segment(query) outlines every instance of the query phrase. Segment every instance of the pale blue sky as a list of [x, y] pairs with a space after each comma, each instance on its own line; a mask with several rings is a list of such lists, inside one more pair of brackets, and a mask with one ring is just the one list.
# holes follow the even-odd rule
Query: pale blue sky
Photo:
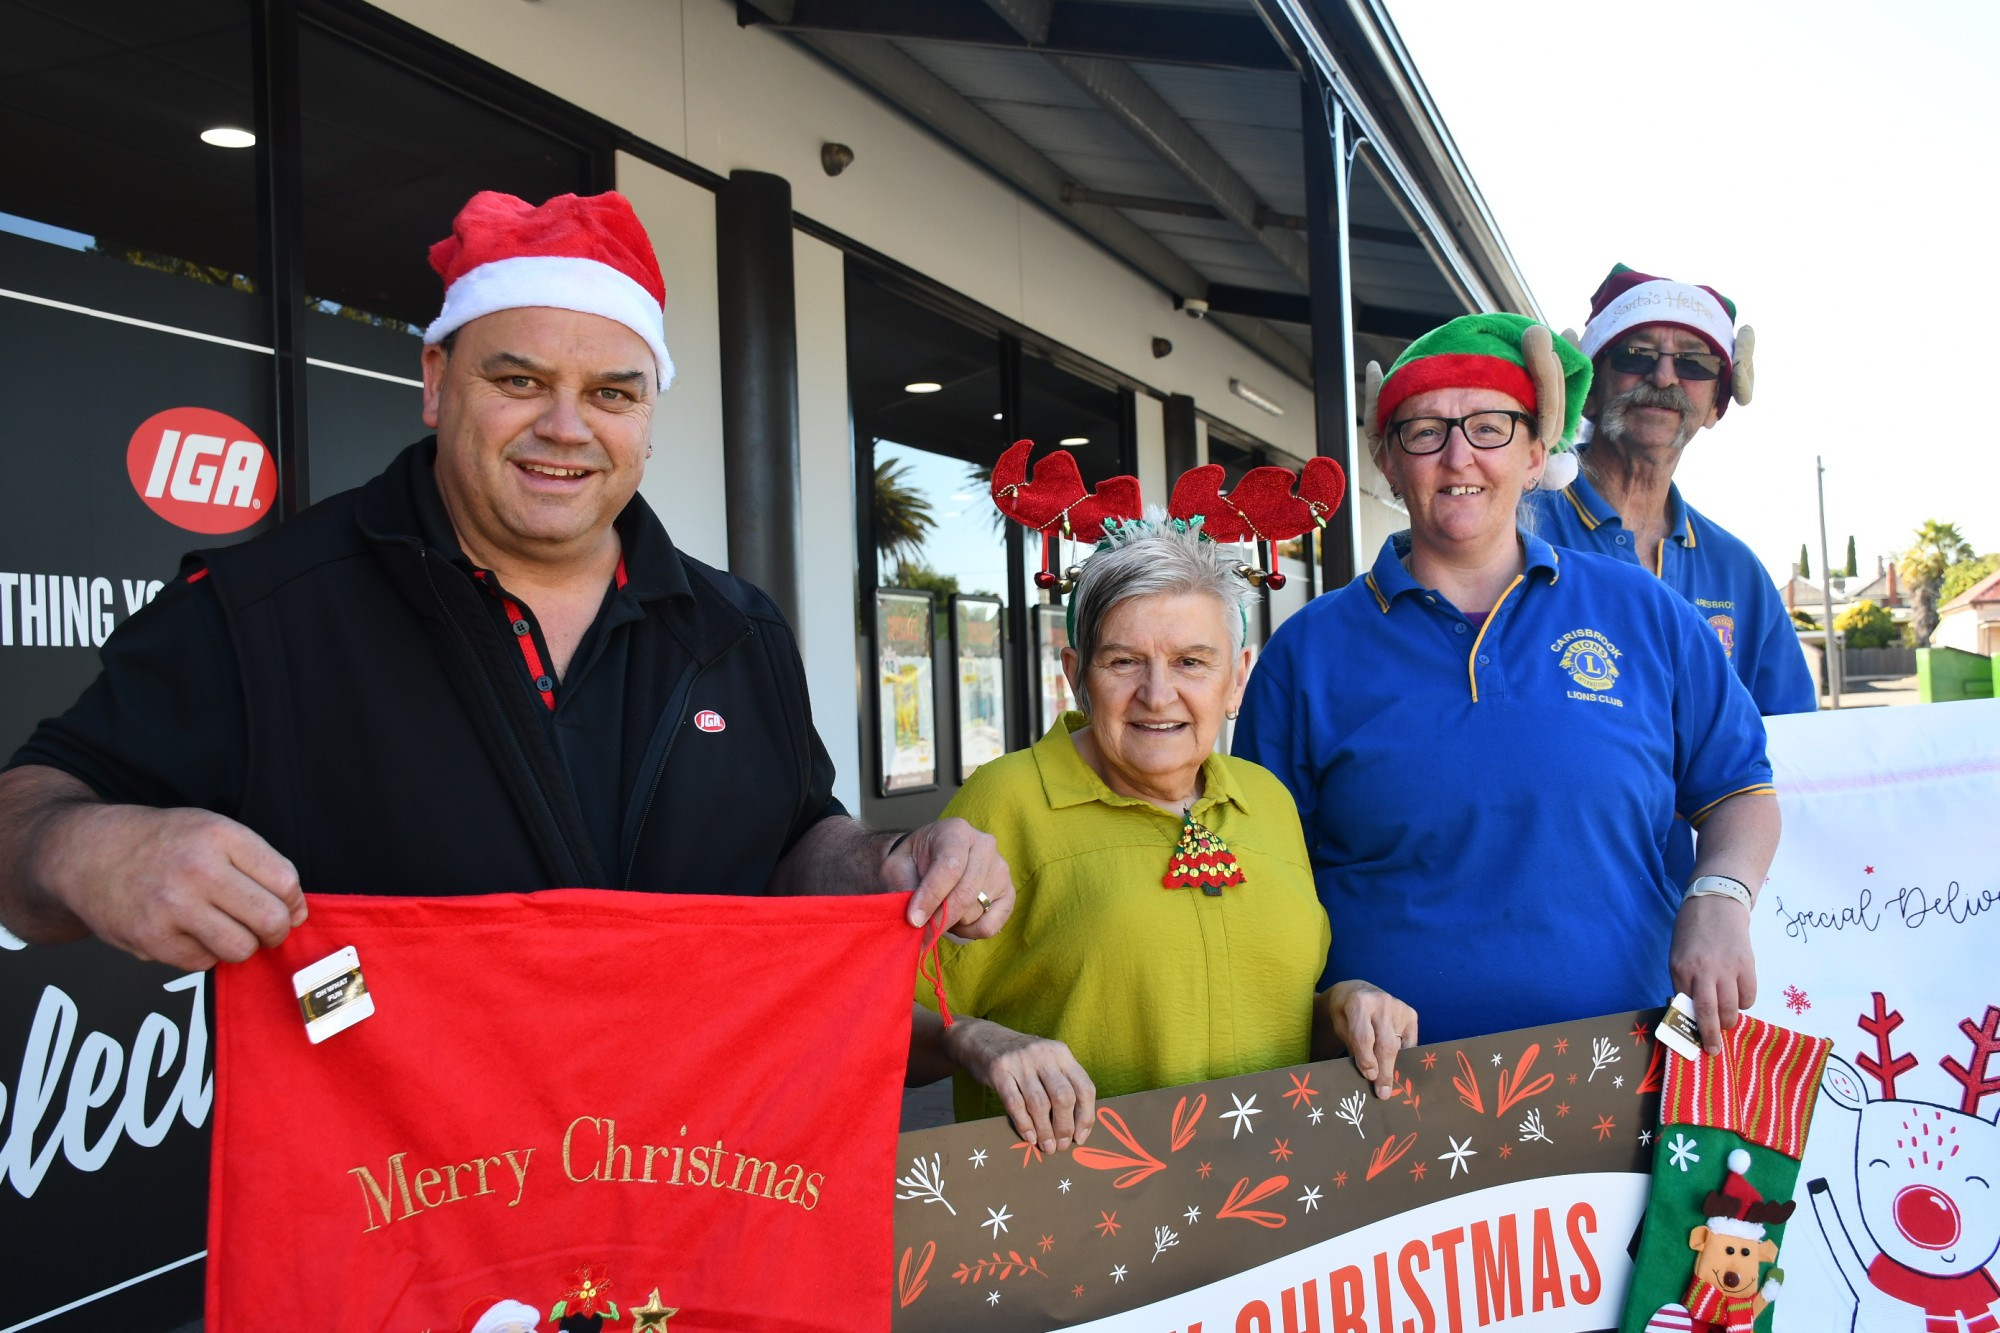
[[1970, 0], [1907, 0], [1887, 6], [1852, 0], [1691, 0], [1635, 5], [1553, 3], [1548, 0], [1386, 0], [1404, 40], [1548, 320], [1581, 328], [1591, 293], [1614, 262], [1721, 290], [1758, 333], [1756, 398], [1692, 442], [1677, 475], [1688, 501], [1747, 541], [1778, 576], [1807, 541], [1820, 567], [1813, 455], [1825, 455], [1829, 543], [1838, 564], [1851, 531], [1866, 573], [1928, 517], [1955, 521], [1980, 551], [2000, 550], [1999, 352], [1984, 337], [1997, 296], [1995, 145], [2000, 145], [1993, 67], [2000, 58], [2000, 4]]

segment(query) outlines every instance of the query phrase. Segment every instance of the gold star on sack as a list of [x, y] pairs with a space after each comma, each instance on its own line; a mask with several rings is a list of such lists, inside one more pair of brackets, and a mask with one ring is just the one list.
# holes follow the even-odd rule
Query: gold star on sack
[[658, 1288], [654, 1287], [645, 1305], [630, 1307], [627, 1312], [633, 1319], [633, 1333], [641, 1333], [643, 1329], [667, 1330], [669, 1319], [680, 1311], [675, 1307], [666, 1307], [661, 1302]]

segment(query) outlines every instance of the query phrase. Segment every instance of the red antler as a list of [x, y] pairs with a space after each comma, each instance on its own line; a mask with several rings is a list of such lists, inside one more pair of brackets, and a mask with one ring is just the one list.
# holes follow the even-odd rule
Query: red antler
[[991, 485], [994, 502], [1003, 515], [1037, 532], [1055, 532], [1067, 516], [1072, 539], [1092, 544], [1101, 538], [1106, 519], [1137, 519], [1143, 514], [1139, 483], [1133, 476], [1107, 478], [1093, 493], [1085, 490], [1074, 456], [1060, 449], [1036, 462], [1030, 478], [1029, 458], [1034, 443], [1024, 438], [1008, 448], [994, 466]]
[[2000, 1050], [2000, 1007], [1987, 1006], [1982, 1027], [1975, 1027], [1970, 1017], [1961, 1020], [1959, 1027], [1973, 1042], [1973, 1055], [1969, 1066], [1960, 1064], [1949, 1056], [1940, 1061], [1941, 1066], [1963, 1089], [1960, 1111], [1969, 1115], [1977, 1115], [1982, 1098], [2000, 1093], [2000, 1076], [1989, 1072], [1991, 1061]]
[[1344, 497], [1345, 477], [1338, 464], [1330, 458], [1314, 457], [1297, 477], [1288, 469], [1269, 465], [1249, 470], [1226, 497], [1219, 492], [1226, 475], [1223, 465], [1211, 463], [1188, 471], [1176, 482], [1169, 505], [1170, 516], [1183, 520], [1202, 516], [1206, 534], [1218, 541], [1264, 540], [1282, 541], [1305, 534], [1329, 519]]
[[1893, 1055], [1890, 1036], [1905, 1021], [1899, 1011], [1888, 1011], [1884, 994], [1876, 991], [1873, 995], [1873, 1015], [1863, 1014], [1858, 1021], [1858, 1026], [1875, 1038], [1877, 1052], [1874, 1056], [1864, 1053], [1857, 1056], [1856, 1065], [1881, 1083], [1884, 1099], [1894, 1099], [1896, 1078], [1918, 1065], [1917, 1059], [1910, 1054]]

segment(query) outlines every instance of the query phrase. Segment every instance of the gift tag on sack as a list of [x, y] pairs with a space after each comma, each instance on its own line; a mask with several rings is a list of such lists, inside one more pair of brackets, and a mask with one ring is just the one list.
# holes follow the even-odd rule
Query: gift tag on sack
[[293, 974], [293, 983], [310, 1041], [317, 1044], [372, 1015], [376, 1011], [359, 967], [357, 951], [350, 945]]
[[1656, 1030], [1656, 1037], [1661, 1043], [1688, 1060], [1698, 1060], [1702, 1053], [1699, 1033], [1691, 999], [1683, 993], [1676, 993]]

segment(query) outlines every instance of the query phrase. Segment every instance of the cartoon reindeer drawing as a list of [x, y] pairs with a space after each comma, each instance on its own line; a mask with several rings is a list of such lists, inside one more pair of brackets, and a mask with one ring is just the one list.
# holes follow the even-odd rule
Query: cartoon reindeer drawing
[[[1983, 1099], [2000, 1094], [2000, 1076], [1991, 1066], [2000, 1049], [2000, 1007], [1988, 1006], [1981, 1026], [1966, 1017], [1958, 1026], [1972, 1040], [1972, 1059], [1964, 1066], [1948, 1055], [1938, 1063], [1963, 1091], [1957, 1107], [1897, 1097], [1897, 1079], [1919, 1063], [1914, 1055], [1893, 1053], [1891, 1035], [1905, 1020], [1877, 992], [1872, 1014], [1862, 1014], [1858, 1025], [1876, 1041], [1874, 1053], [1857, 1055], [1856, 1063], [1882, 1087], [1880, 1097], [1870, 1097], [1856, 1068], [1836, 1055], [1830, 1057], [1821, 1084], [1832, 1101], [1856, 1114], [1854, 1165], [1860, 1236], [1848, 1225], [1822, 1176], [1807, 1183], [1815, 1217], [1857, 1305], [1852, 1330], [1924, 1328], [1925, 1333], [2000, 1333], [2000, 1288], [1986, 1269], [2000, 1245], [2000, 1125], [1978, 1114]], [[1871, 1242], [1875, 1257], [1865, 1258], [1860, 1240]]]

